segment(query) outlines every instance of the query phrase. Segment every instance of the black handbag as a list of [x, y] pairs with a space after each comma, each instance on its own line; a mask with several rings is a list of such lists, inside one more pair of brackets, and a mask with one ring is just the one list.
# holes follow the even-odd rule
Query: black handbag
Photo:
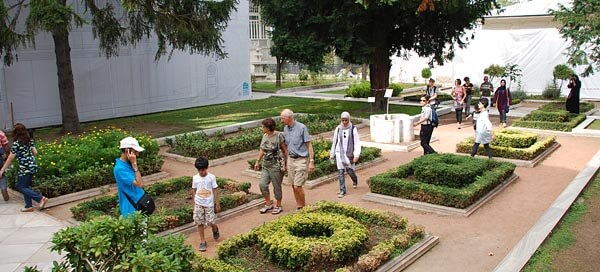
[[136, 204], [125, 192], [124, 194], [133, 207], [138, 211], [145, 215], [151, 215], [155, 210], [155, 203], [151, 196], [145, 192], [144, 191], [144, 195], [140, 198], [138, 202]]

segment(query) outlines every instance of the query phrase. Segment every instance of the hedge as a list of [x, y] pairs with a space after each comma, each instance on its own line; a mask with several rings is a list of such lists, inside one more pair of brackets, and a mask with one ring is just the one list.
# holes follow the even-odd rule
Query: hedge
[[[141, 134], [134, 134], [115, 128], [108, 129], [100, 129], [84, 133], [78, 136], [63, 136], [60, 141], [50, 142], [40, 142], [36, 144], [39, 154], [36, 159], [38, 166], [38, 171], [34, 178], [33, 189], [50, 198], [59, 196], [114, 183], [113, 167], [116, 159], [120, 156], [119, 144], [120, 140], [128, 136], [134, 136], [145, 150], [139, 154], [138, 161], [140, 171], [144, 176], [160, 171], [163, 163], [162, 156], [158, 155], [159, 147], [157, 142], [147, 135]], [[8, 170], [7, 175], [11, 188], [16, 189], [17, 160], [14, 160], [13, 166]]]
[[[363, 81], [358, 83], [352, 84], [346, 89], [346, 97], [362, 98], [366, 98], [372, 96], [371, 91], [371, 86], [369, 81]], [[393, 89], [392, 96], [394, 97], [399, 95], [404, 90], [399, 84], [395, 83], [391, 83], [388, 88]]]
[[[452, 154], [430, 154], [416, 159], [407, 164], [372, 177], [368, 181], [371, 192], [390, 196], [397, 197], [457, 208], [464, 208], [474, 203], [513, 174], [515, 168], [515, 164], [491, 160], [474, 158]], [[447, 174], [435, 181], [423, 182], [415, 179], [415, 172], [423, 172], [426, 165], [430, 169], [443, 168], [449, 171], [463, 171], [458, 167], [450, 167], [446, 166], [461, 160], [463, 165], [468, 165], [472, 168], [481, 167], [476, 175], [467, 176], [463, 179], [469, 179], [471, 183], [465, 184], [463, 180], [458, 179], [458, 173]], [[454, 186], [458, 184], [464, 184], [463, 188]]]
[[[107, 195], [88, 201], [79, 204], [71, 209], [74, 219], [81, 221], [88, 221], [100, 216], [119, 217], [118, 199], [117, 195]], [[254, 198], [259, 198], [260, 196], [249, 192], [251, 184], [247, 182], [245, 183], [240, 183], [227, 179], [217, 177], [217, 183], [220, 191], [220, 203], [222, 211], [247, 203]], [[162, 231], [176, 227], [194, 221], [192, 220], [193, 206], [193, 201], [191, 198], [188, 205], [181, 207], [172, 207], [169, 209], [158, 207], [156, 212], [151, 216], [150, 225]], [[181, 195], [187, 196], [191, 187], [192, 178], [188, 176], [176, 178], [146, 186], [145, 191], [157, 200], [163, 195], [168, 193], [181, 192]], [[224, 190], [235, 191], [231, 194], [223, 194]]]
[[[425, 234], [423, 227], [407, 226], [406, 219], [390, 213], [381, 213], [334, 202], [320, 201], [314, 206], [308, 206], [298, 212], [281, 217], [256, 228], [247, 233], [235, 236], [221, 244], [217, 249], [218, 260], [242, 266], [247, 265], [258, 271], [270, 269], [261, 265], [265, 261], [256, 258], [266, 257], [270, 261], [278, 264], [285, 269], [311, 271], [333, 270], [340, 271], [374, 271], [382, 264], [391, 258], [400, 254], [423, 238]], [[255, 255], [247, 256], [248, 252], [258, 251]]]
[[[216, 159], [256, 149], [259, 147], [263, 134], [261, 127], [241, 131], [236, 135], [227, 138], [223, 132], [210, 137], [203, 133], [189, 133], [177, 136], [175, 142], [170, 141], [167, 143], [171, 146], [170, 152], [189, 157], [205, 156], [209, 159]], [[300, 115], [295, 119], [307, 126], [311, 134], [317, 134], [333, 130], [339, 123], [339, 115], [335, 114], [315, 114], [311, 115]], [[278, 122], [275, 130], [282, 131], [282, 125]]]
[[530, 146], [534, 144], [538, 139], [538, 135], [534, 133], [517, 130], [506, 129], [494, 132], [495, 138], [492, 143], [497, 146], [509, 147], [518, 148], [525, 148]]
[[[308, 179], [313, 180], [333, 173], [337, 173], [337, 165], [330, 162], [329, 157], [330, 153], [330, 149], [332, 144], [331, 140], [318, 140], [312, 142], [313, 150], [314, 154], [314, 160], [315, 170], [309, 174]], [[373, 147], [362, 147], [361, 154], [359, 159], [359, 163], [362, 163], [371, 161], [381, 157], [381, 149]], [[248, 165], [248, 169], [254, 169], [256, 159], [252, 159], [247, 161]], [[261, 166], [263, 164], [258, 164]]]
[[542, 106], [538, 109], [523, 117], [513, 122], [513, 126], [531, 128], [552, 130], [561, 131], [570, 131], [580, 123], [586, 119], [586, 114], [584, 113], [594, 108], [594, 105], [590, 103], [580, 103], [580, 114], [573, 114], [566, 111], [564, 102], [551, 102], [553, 103], [548, 103]]

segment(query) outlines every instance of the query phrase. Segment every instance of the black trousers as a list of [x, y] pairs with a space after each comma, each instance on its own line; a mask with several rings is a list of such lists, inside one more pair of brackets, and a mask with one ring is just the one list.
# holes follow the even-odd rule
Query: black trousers
[[432, 136], [433, 130], [434, 129], [432, 125], [421, 125], [420, 136], [420, 143], [424, 151], [424, 154], [428, 154], [437, 153], [430, 145], [430, 141]]

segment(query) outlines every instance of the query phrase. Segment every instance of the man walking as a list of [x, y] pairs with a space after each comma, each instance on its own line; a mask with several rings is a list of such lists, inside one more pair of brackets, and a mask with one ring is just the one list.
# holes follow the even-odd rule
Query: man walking
[[493, 86], [491, 82], [489, 82], [489, 79], [487, 75], [483, 77], [484, 82], [480, 85], [480, 88], [481, 98], [484, 98], [488, 100], [488, 105], [491, 105], [491, 95], [493, 91]]
[[288, 178], [292, 185], [294, 195], [297, 205], [297, 209], [303, 208], [306, 204], [304, 191], [302, 186], [304, 185], [308, 177], [308, 172], [314, 172], [314, 154], [310, 136], [308, 129], [304, 124], [294, 120], [294, 113], [289, 109], [284, 109], [280, 115], [281, 121], [284, 125], [284, 136], [288, 149], [288, 157], [287, 164]]

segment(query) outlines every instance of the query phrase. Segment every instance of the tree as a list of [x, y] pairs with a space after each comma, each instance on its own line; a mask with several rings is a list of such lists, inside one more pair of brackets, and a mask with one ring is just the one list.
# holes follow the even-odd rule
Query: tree
[[521, 71], [517, 64], [507, 63], [503, 68], [503, 70], [502, 77], [507, 78], [509, 79], [509, 83], [508, 87], [509, 87], [513, 84], [511, 83], [517, 81], [518, 78], [522, 76]]
[[587, 0], [585, 1], [578, 0], [570, 2], [573, 7], [567, 7], [559, 3], [559, 10], [551, 10], [551, 13], [560, 24], [559, 31], [565, 40], [570, 41], [570, 45], [567, 50], [568, 62], [571, 66], [575, 67], [579, 65], [584, 65], [584, 70], [581, 76], [587, 76], [593, 74], [594, 70], [600, 71], [600, 33], [600, 0]]
[[490, 79], [490, 83], [491, 82], [497, 77], [501, 77], [504, 75], [505, 71], [504, 67], [501, 66], [496, 64], [493, 64], [488, 67], [484, 69], [483, 73], [489, 75]]
[[[564, 82], [564, 80], [568, 80], [574, 73], [574, 71], [569, 67], [565, 64], [559, 64], [554, 67], [553, 72], [553, 79], [554, 87], [560, 89], [558, 90], [562, 89], [562, 86]], [[557, 86], [557, 80], [560, 80], [560, 87]]]
[[446, 60], [452, 58], [455, 47], [464, 47], [469, 38], [462, 38], [466, 30], [474, 28], [478, 20], [497, 7], [495, 0], [468, 0], [446, 1], [422, 0], [333, 0], [329, 1], [315, 0], [257, 0], [263, 15], [276, 30], [282, 27], [294, 34], [294, 38], [308, 39], [318, 44], [314, 49], [316, 54], [306, 59], [298, 57], [295, 52], [289, 52], [299, 59], [299, 62], [305, 63], [313, 58], [320, 58], [333, 47], [338, 56], [351, 63], [369, 63], [372, 96], [376, 97], [375, 107], [382, 111], [385, 106], [383, 95], [389, 84], [390, 55], [405, 55], [412, 50], [420, 56], [430, 57], [430, 66], [434, 63], [442, 64]]
[[427, 82], [427, 79], [431, 77], [432, 75], [431, 69], [428, 67], [421, 69], [421, 75], [424, 80], [425, 78], [425, 82]]
[[[118, 56], [120, 46], [135, 45], [140, 40], [153, 36], [157, 37], [158, 49], [155, 56], [156, 60], [167, 53], [171, 54], [176, 50], [212, 55], [222, 58], [227, 54], [221, 49], [223, 40], [221, 34], [229, 20], [231, 11], [235, 9], [238, 0], [223, 0], [219, 2], [210, 1], [178, 0], [156, 1], [128, 0], [118, 1], [114, 0], [102, 1], [84, 0], [85, 12], [91, 15], [91, 21], [85, 21], [81, 14], [77, 14], [66, 0], [18, 0], [8, 7], [5, 0], [0, 6], [0, 52], [6, 65], [10, 65], [17, 60], [16, 50], [22, 46], [35, 46], [35, 35], [40, 31], [52, 33], [54, 43], [62, 118], [63, 132], [80, 132], [80, 125], [76, 103], [70, 52], [69, 35], [72, 28], [87, 24], [91, 24], [94, 37], [99, 40], [99, 47], [106, 57]], [[25, 22], [24, 31], [19, 31], [18, 21], [25, 8], [29, 9]], [[120, 14], [123, 9], [124, 15]]]

